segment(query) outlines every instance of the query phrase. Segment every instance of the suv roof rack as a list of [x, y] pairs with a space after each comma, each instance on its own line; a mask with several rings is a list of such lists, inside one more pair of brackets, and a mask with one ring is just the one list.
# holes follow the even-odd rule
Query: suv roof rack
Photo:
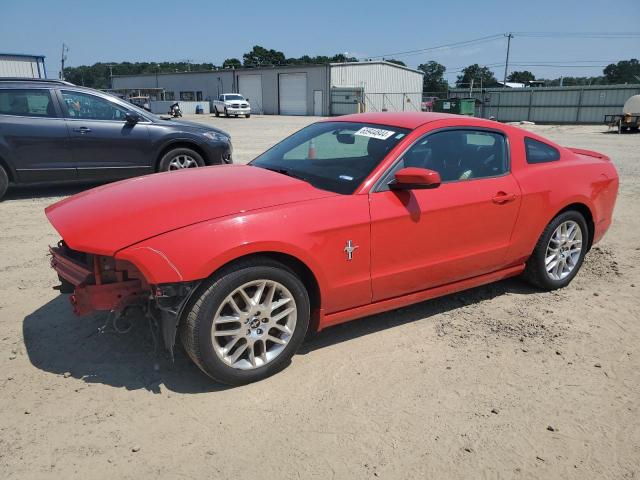
[[68, 82], [63, 80], [53, 79], [38, 78], [18, 77], [0, 77], [0, 82], [13, 82], [36, 83], [50, 83], [63, 85], [76, 86], [70, 82]]

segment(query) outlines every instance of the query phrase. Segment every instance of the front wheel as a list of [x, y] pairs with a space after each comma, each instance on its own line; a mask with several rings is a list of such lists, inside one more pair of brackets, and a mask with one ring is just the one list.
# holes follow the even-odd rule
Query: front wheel
[[247, 119], [251, 117], [251, 114], [246, 114], [246, 117]]
[[310, 310], [308, 294], [301, 280], [284, 265], [266, 258], [256, 261], [239, 263], [218, 273], [202, 287], [202, 292], [193, 302], [181, 326], [181, 340], [188, 355], [205, 373], [215, 380], [230, 385], [240, 385], [263, 379], [285, 368], [305, 337], [309, 322]]
[[229, 114], [226, 108], [225, 107], [224, 112], [225, 117], [229, 117]]
[[216, 117], [219, 117], [220, 115], [219, 110], [218, 112], [217, 107], [214, 107], [214, 113]]
[[576, 211], [567, 211], [555, 217], [547, 226], [540, 237], [532, 254], [527, 262], [524, 277], [535, 286], [545, 290], [552, 290], [564, 287], [569, 284], [581, 268], [589, 243], [589, 232], [583, 215]]
[[192, 168], [201, 167], [205, 165], [203, 158], [196, 152], [188, 148], [177, 148], [166, 153], [159, 162], [158, 171], [162, 172], [186, 169], [187, 168]]
[[4, 168], [0, 165], [0, 200], [3, 198], [7, 190], [8, 190], [9, 180], [7, 173]]

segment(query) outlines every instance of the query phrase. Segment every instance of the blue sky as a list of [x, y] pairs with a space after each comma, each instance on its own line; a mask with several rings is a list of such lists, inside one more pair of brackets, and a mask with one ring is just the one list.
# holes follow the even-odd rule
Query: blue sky
[[[67, 65], [75, 66], [103, 61], [158, 61], [185, 60], [221, 64], [226, 57], [239, 57], [256, 44], [283, 51], [287, 56], [332, 54], [342, 52], [358, 57], [371, 57], [431, 47], [509, 32], [640, 32], [640, 0], [617, 0], [613, 2], [590, 0], [550, 0], [520, 1], [485, 0], [481, 2], [410, 0], [399, 2], [369, 0], [365, 2], [281, 0], [221, 2], [213, 1], [64, 1], [1, 0], [0, 52], [45, 54], [48, 76], [57, 76], [62, 41], [69, 45]], [[585, 67], [514, 66], [513, 69], [529, 69], [539, 77], [556, 77], [560, 75], [596, 75], [601, 73], [602, 65], [618, 60], [640, 57], [640, 38], [563, 38], [528, 37], [516, 34], [512, 41], [511, 62], [534, 63], [592, 61]], [[455, 80], [456, 70], [473, 63], [492, 65], [504, 61], [507, 39], [502, 37], [475, 44], [454, 48], [446, 48], [399, 57], [411, 67], [434, 59], [447, 67], [449, 81]], [[491, 67], [498, 78], [502, 78], [504, 66]]]

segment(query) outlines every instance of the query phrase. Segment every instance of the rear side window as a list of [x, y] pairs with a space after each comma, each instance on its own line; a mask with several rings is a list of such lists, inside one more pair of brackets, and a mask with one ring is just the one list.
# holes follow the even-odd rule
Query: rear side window
[[39, 117], [56, 117], [56, 113], [49, 90], [39, 89], [8, 89], [6, 90], [0, 90], [0, 114], [7, 115]]
[[529, 138], [525, 138], [526, 159], [529, 164], [545, 163], [559, 160], [560, 154], [557, 149], [545, 143]]

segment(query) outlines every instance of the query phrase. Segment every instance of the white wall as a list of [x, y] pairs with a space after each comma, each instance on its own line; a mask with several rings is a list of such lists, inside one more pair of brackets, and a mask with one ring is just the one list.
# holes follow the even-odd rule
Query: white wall
[[385, 109], [389, 111], [420, 111], [423, 83], [423, 75], [416, 71], [391, 64], [387, 62], [362, 62], [358, 63], [331, 64], [331, 87], [359, 87], [364, 89], [366, 111], [381, 111]]
[[43, 60], [35, 58], [14, 56], [0, 56], [0, 77], [42, 78], [45, 77], [44, 65]]

